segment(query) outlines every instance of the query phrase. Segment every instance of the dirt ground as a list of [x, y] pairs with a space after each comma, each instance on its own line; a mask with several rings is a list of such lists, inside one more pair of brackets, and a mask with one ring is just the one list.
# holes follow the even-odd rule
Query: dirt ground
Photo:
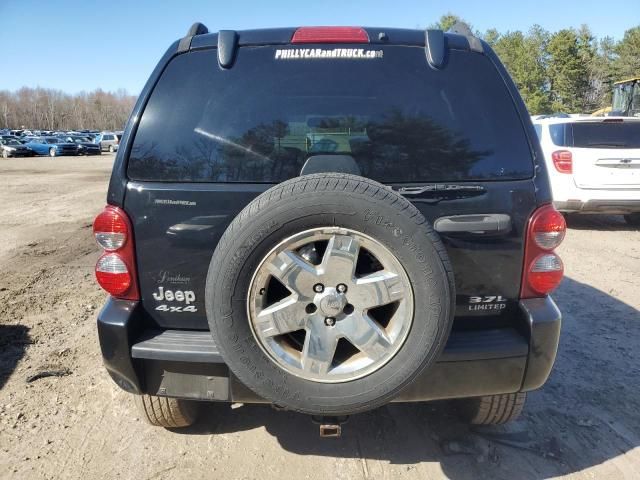
[[[0, 160], [0, 471], [0, 478], [33, 479], [41, 478], [230, 479], [369, 479], [425, 478], [480, 479], [596, 478], [601, 479], [640, 478], [640, 231], [627, 227], [619, 217], [586, 217], [570, 220], [570, 229], [561, 250], [567, 274], [555, 297], [565, 317], [559, 357], [549, 383], [541, 390], [530, 395], [524, 417], [510, 426], [472, 429], [458, 422], [445, 403], [388, 406], [350, 419], [340, 440], [322, 440], [307, 417], [256, 406], [208, 406], [199, 425], [181, 432], [148, 427], [137, 414], [131, 397], [116, 387], [102, 367], [94, 320], [105, 296], [92, 280], [97, 251], [91, 235], [91, 221], [104, 203], [112, 156]], [[32, 379], [42, 371], [57, 371], [61, 376]]]

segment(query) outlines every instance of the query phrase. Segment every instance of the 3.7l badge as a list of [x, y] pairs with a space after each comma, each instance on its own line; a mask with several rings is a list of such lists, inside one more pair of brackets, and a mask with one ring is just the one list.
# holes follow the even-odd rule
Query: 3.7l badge
[[496, 296], [473, 296], [469, 297], [469, 311], [495, 310], [501, 310], [506, 308], [507, 299], [500, 295]]

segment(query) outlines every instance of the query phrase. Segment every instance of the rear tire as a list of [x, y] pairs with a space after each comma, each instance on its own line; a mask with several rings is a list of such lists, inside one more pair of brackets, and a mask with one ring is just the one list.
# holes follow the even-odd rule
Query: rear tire
[[142, 416], [150, 425], [168, 428], [181, 428], [191, 426], [196, 420], [199, 406], [197, 402], [173, 398], [148, 395], [136, 395], [136, 401], [139, 411]]
[[2, 157], [6, 159], [9, 157], [8, 152], [5, 150], [3, 150], [2, 153]]
[[114, 148], [113, 145], [110, 145], [108, 151], [109, 149], [109, 153], [113, 153], [114, 152]]
[[507, 423], [516, 420], [522, 412], [526, 401], [526, 392], [519, 392], [508, 394], [493, 395], [474, 398], [464, 399], [459, 402], [459, 409], [462, 416], [468, 422], [475, 425], [498, 425]]
[[640, 226], [640, 213], [634, 213], [630, 214], [624, 215], [625, 222], [629, 225], [634, 226]]

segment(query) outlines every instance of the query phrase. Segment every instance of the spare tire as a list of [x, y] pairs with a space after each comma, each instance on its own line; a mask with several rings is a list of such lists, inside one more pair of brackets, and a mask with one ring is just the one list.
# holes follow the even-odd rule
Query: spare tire
[[444, 346], [452, 324], [455, 296], [452, 270], [443, 243], [414, 205], [392, 190], [369, 179], [351, 175], [326, 173], [299, 177], [273, 187], [256, 198], [233, 221], [223, 235], [211, 259], [206, 286], [206, 311], [209, 325], [226, 363], [239, 380], [259, 395], [280, 406], [315, 415], [343, 415], [369, 410], [388, 402], [423, 370], [434, 363]]

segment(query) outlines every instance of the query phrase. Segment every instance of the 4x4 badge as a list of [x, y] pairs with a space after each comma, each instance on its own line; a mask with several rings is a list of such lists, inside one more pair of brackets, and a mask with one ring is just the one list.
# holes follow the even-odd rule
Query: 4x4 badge
[[157, 292], [153, 293], [153, 298], [158, 301], [174, 302], [178, 302], [178, 305], [169, 305], [163, 304], [159, 305], [154, 309], [157, 311], [164, 311], [176, 313], [189, 312], [197, 312], [195, 305], [189, 305], [193, 302], [195, 302], [196, 298], [195, 293], [189, 290], [187, 291], [177, 290], [173, 291], [160, 286]]

